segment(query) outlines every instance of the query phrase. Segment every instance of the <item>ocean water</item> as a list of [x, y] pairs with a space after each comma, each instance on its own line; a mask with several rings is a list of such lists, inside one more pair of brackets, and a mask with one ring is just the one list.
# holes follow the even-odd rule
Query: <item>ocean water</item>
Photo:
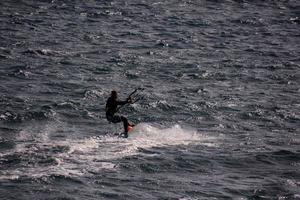
[[[208, 199], [300, 199], [300, 0], [193, 0], [85, 0], [0, 0], [0, 200], [33, 200], [164, 199], [185, 200]], [[104, 107], [111, 90], [118, 90], [120, 99], [125, 99], [136, 87], [144, 87], [138, 94], [143, 99], [121, 109], [120, 113], [137, 125], [127, 140], [113, 135], [122, 131], [122, 124], [111, 124], [106, 121]]]

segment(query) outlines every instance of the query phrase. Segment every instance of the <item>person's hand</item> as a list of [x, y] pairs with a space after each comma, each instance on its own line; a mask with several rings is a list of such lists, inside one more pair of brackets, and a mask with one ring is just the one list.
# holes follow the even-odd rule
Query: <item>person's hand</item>
[[132, 98], [130, 97], [128, 97], [127, 100], [128, 103], [132, 103]]

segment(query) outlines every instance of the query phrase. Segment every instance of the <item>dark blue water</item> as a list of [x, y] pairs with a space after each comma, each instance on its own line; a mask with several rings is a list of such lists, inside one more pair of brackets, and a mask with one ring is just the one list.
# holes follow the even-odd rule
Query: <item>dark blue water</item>
[[[156, 1], [120, 0], [116, 1], [22, 0], [1, 0], [0, 6], [0, 199], [28, 200], [35, 199], [59, 200], [100, 199], [178, 199], [182, 200], [211, 199], [300, 199], [300, 39], [300, 2], [296, 0], [283, 1], [277, 0], [254, 1], [238, 0]], [[141, 101], [123, 108], [120, 113], [137, 125], [127, 140], [112, 135], [122, 131], [122, 124], [109, 124], [105, 118], [104, 107], [111, 90], [117, 90], [122, 100], [137, 87], [145, 88], [139, 95], [144, 97]]]

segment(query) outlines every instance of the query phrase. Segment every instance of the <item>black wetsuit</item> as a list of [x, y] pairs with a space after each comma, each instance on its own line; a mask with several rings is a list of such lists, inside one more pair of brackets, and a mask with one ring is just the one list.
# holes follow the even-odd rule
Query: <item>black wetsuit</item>
[[118, 101], [115, 99], [111, 97], [110, 96], [107, 100], [106, 107], [106, 117], [109, 122], [116, 123], [123, 122], [125, 138], [126, 137], [128, 136], [128, 132], [127, 128], [129, 124], [127, 118], [123, 117], [124, 116], [115, 115], [115, 114], [117, 110], [118, 105], [124, 105], [129, 102], [127, 101]]

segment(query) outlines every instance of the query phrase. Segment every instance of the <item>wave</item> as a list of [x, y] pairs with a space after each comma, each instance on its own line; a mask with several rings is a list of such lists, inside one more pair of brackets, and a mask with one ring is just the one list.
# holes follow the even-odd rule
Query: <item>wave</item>
[[27, 121], [38, 120], [40, 121], [50, 119], [55, 115], [55, 111], [50, 108], [40, 108], [42, 109], [23, 112], [16, 113], [18, 112], [13, 112], [7, 111], [3, 113], [0, 113], [0, 121], [3, 121], [7, 123], [18, 123]]

